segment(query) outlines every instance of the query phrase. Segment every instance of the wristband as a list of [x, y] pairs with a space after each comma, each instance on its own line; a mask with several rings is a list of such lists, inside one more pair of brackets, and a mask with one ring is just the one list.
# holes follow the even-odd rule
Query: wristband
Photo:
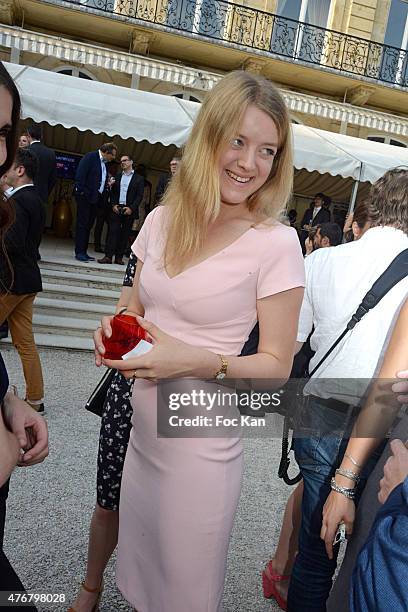
[[356, 473], [351, 470], [345, 469], [341, 467], [339, 467], [336, 471], [335, 473], [344, 477], [357, 483], [360, 481], [360, 476]]
[[349, 488], [341, 487], [343, 486], [337, 484], [334, 477], [331, 480], [331, 489], [343, 495], [349, 499], [354, 500], [355, 498], [355, 489], [353, 488]]

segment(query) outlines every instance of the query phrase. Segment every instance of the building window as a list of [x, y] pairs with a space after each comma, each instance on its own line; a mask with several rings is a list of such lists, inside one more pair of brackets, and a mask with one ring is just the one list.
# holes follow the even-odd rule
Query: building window
[[395, 139], [390, 136], [382, 136], [372, 135], [374, 136], [369, 136], [368, 135], [367, 140], [384, 143], [385, 144], [390, 144], [396, 146], [407, 148], [407, 144], [404, 143]]
[[384, 43], [394, 48], [386, 48], [383, 53], [381, 69], [381, 77], [385, 80], [400, 84], [404, 84], [408, 77], [408, 60], [407, 56], [408, 42], [408, 5], [406, 0], [392, 0], [390, 8], [385, 36]]
[[277, 14], [280, 16], [298, 21], [304, 22], [308, 24], [325, 28], [327, 24], [330, 10], [331, 0], [278, 0]]
[[59, 68], [55, 70], [54, 71], [58, 73], [76, 77], [85, 79], [90, 80], [96, 80], [94, 76], [89, 72], [88, 71], [83, 69], [79, 69], [78, 67], [68, 67], [66, 68]]
[[278, 0], [277, 11], [278, 17], [275, 21], [271, 45], [271, 51], [291, 57], [295, 57], [309, 62], [320, 63], [325, 41], [325, 32], [330, 14], [331, 0]]

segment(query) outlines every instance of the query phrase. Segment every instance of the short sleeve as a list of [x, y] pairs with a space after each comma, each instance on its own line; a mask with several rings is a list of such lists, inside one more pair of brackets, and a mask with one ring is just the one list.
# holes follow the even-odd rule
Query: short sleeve
[[[305, 281], [304, 262], [300, 245], [296, 230], [286, 226], [281, 225], [274, 230], [267, 232], [267, 245], [263, 252], [263, 259], [259, 271], [257, 287], [257, 299], [261, 299], [293, 288], [305, 286]], [[260, 233], [265, 230], [259, 230]]]
[[162, 207], [158, 206], [149, 213], [146, 218], [142, 226], [136, 239], [132, 245], [132, 251], [140, 261], [144, 262], [149, 238], [151, 231], [154, 219], [158, 212]]
[[298, 329], [297, 340], [299, 342], [305, 342], [312, 331], [313, 327], [313, 310], [311, 298], [308, 289], [310, 286], [309, 278], [314, 254], [312, 253], [305, 261], [306, 287], [300, 312]]

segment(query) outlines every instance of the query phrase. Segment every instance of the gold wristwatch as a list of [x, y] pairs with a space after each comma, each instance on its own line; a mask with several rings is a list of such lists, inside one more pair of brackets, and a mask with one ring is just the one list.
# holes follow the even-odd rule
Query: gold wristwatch
[[228, 363], [226, 358], [222, 355], [218, 355], [221, 361], [221, 367], [216, 373], [214, 377], [217, 380], [221, 380], [225, 378], [227, 374]]

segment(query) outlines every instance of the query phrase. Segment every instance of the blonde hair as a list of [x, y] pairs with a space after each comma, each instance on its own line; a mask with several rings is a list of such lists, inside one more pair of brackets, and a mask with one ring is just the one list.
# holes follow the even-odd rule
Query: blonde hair
[[271, 217], [277, 219], [286, 205], [292, 190], [293, 172], [292, 140], [290, 118], [284, 101], [274, 84], [262, 77], [241, 70], [226, 75], [211, 91], [202, 105], [185, 147], [181, 163], [167, 190], [162, 203], [170, 209], [167, 216], [167, 237], [164, 253], [164, 266], [173, 261], [177, 270], [182, 270], [186, 262], [199, 252], [203, 245], [208, 227], [217, 217], [220, 211], [220, 180], [218, 164], [221, 152], [238, 133], [243, 116], [249, 105], [254, 105], [268, 115], [275, 123], [278, 133], [278, 148], [268, 180], [248, 200], [248, 208], [261, 220]]

